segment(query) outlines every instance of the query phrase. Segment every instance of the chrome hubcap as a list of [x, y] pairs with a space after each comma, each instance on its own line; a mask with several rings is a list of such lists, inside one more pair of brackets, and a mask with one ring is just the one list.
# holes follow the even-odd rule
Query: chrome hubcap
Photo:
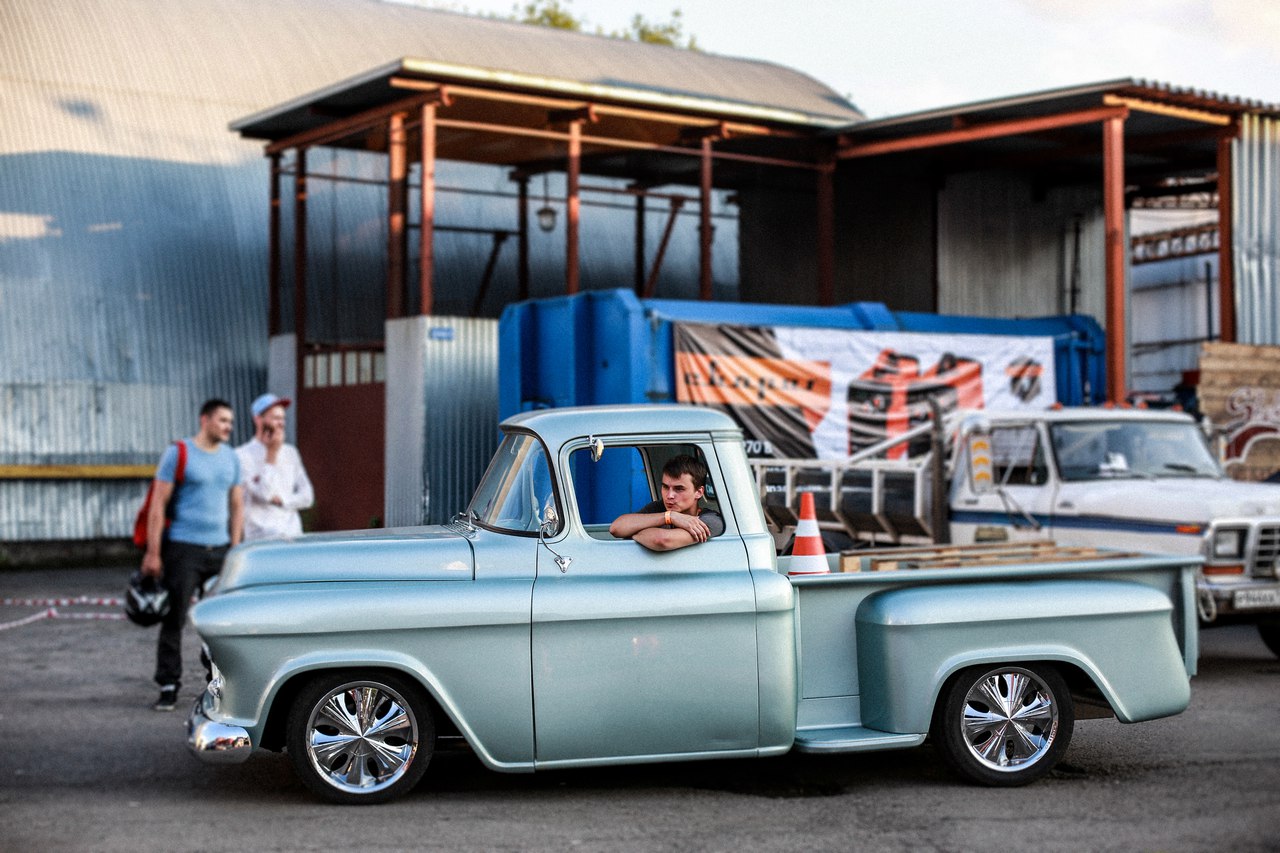
[[418, 726], [404, 699], [384, 685], [362, 682], [342, 686], [329, 693], [313, 710], [308, 725], [308, 755], [314, 767], [328, 783], [343, 791], [366, 793], [384, 788], [392, 784], [404, 774], [416, 753], [418, 742]]
[[983, 765], [997, 771], [1014, 771], [1035, 763], [1050, 749], [1056, 736], [1058, 723], [1058, 710], [1048, 689], [1033, 673], [1021, 668], [987, 673], [967, 693], [961, 724], [965, 741], [972, 755]]

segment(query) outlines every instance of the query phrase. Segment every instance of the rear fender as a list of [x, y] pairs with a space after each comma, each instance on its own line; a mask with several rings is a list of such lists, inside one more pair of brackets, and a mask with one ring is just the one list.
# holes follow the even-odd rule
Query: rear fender
[[1122, 722], [1134, 722], [1176, 714], [1186, 708], [1190, 698], [1189, 682], [1172, 625], [1172, 604], [1165, 594], [1139, 583], [1093, 579], [999, 583], [950, 584], [891, 590], [868, 597], [857, 610], [856, 625], [863, 725], [894, 733], [927, 733], [934, 708], [946, 679], [965, 667], [987, 664], [1042, 661], [1066, 663], [1085, 672]]

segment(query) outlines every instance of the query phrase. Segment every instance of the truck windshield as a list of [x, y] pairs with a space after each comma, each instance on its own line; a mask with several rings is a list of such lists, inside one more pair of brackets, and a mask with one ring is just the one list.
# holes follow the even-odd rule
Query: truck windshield
[[1194, 423], [1126, 420], [1109, 420], [1056, 423], [1049, 426], [1052, 445], [1062, 479], [1066, 481], [1077, 481], [1118, 478], [1194, 477], [1218, 478], [1222, 476], [1221, 468], [1213, 457], [1199, 428]]
[[528, 434], [508, 434], [499, 447], [477, 489], [468, 510], [477, 523], [493, 529], [523, 533], [535, 533], [543, 522], [558, 517], [549, 465], [545, 452], [537, 439]]

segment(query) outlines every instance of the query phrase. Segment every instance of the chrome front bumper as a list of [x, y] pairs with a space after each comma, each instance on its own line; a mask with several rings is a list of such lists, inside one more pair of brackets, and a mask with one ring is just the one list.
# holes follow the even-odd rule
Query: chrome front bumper
[[238, 726], [229, 725], [212, 720], [204, 713], [204, 696], [202, 695], [194, 704], [187, 720], [188, 747], [193, 754], [202, 761], [213, 764], [231, 764], [244, 762], [254, 749], [247, 730]]

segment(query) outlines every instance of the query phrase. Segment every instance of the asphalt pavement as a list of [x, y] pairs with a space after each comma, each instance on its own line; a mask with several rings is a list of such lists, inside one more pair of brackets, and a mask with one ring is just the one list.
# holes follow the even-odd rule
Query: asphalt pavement
[[[799, 850], [1280, 851], [1280, 665], [1247, 625], [1202, 632], [1202, 656], [1189, 711], [1173, 718], [1128, 726], [1109, 720], [1080, 721], [1065, 761], [1047, 778], [1026, 788], [999, 790], [966, 786], [946, 772], [931, 747], [851, 756], [807, 756], [508, 775], [487, 771], [468, 752], [436, 755], [424, 781], [405, 798], [381, 807], [339, 807], [320, 803], [296, 780], [286, 755], [260, 752], [243, 764], [216, 768], [198, 762], [185, 751], [184, 712], [152, 712], [155, 632], [115, 618], [120, 607], [98, 602], [120, 597], [128, 568], [0, 571], [0, 661], [0, 851], [138, 851], [481, 850], [756, 851]], [[189, 685], [201, 681], [194, 633], [185, 644]], [[186, 688], [179, 707], [195, 695]]]

